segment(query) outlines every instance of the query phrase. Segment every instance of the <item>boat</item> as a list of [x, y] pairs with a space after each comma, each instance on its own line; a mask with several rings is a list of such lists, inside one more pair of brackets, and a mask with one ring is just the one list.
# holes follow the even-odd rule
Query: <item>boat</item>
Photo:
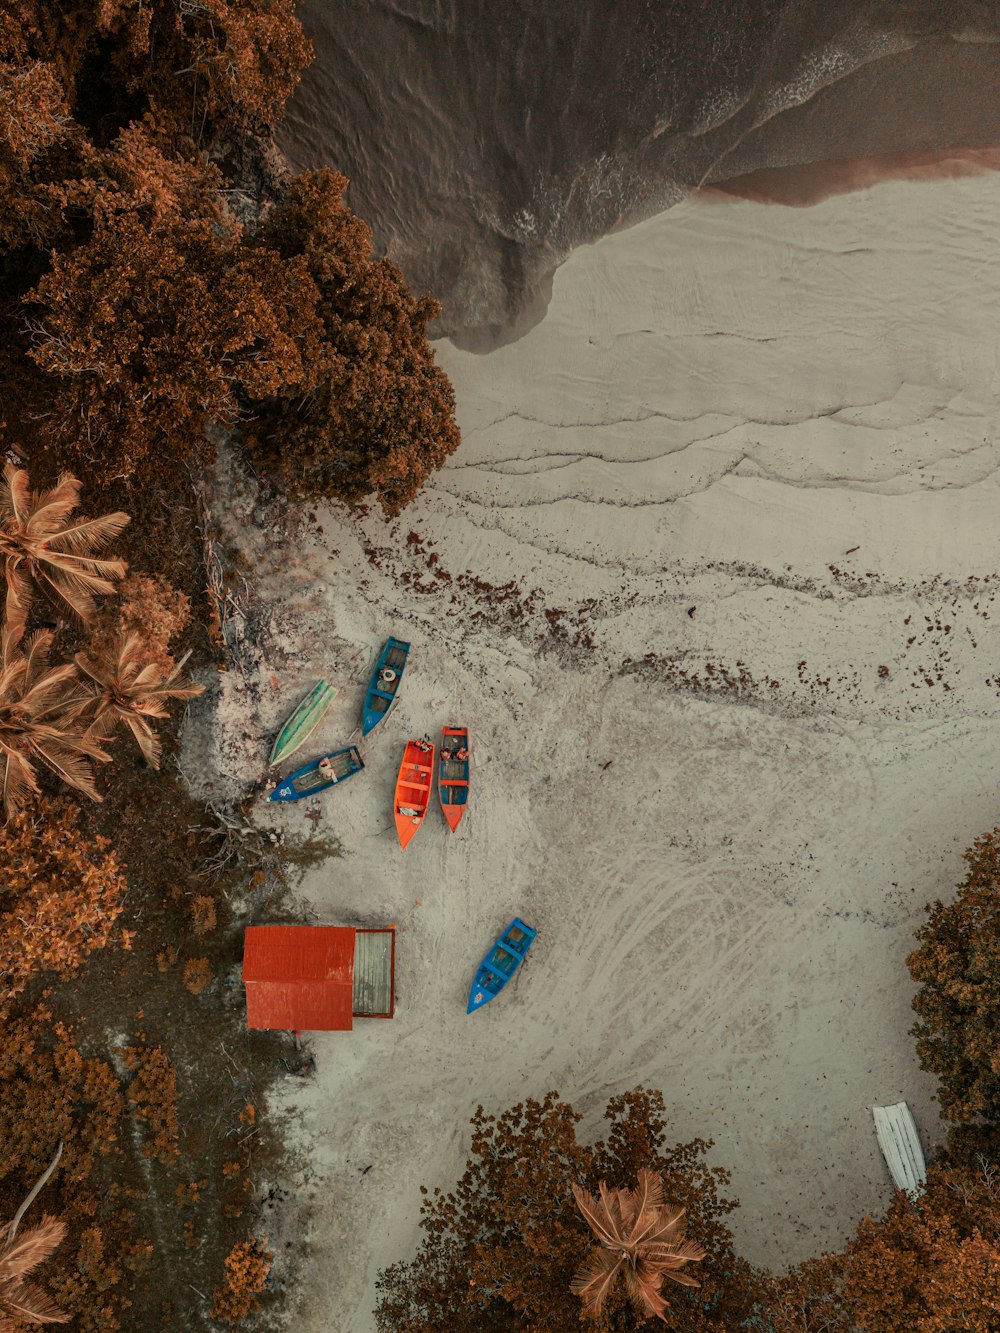
[[362, 736], [366, 735], [384, 719], [396, 697], [410, 648], [409, 643], [390, 637], [381, 651], [365, 696], [362, 723]]
[[434, 746], [428, 742], [410, 739], [406, 744], [395, 788], [394, 803], [394, 813], [396, 828], [402, 848], [406, 848], [423, 821], [429, 803], [434, 763]]
[[889, 1106], [872, 1108], [878, 1142], [897, 1189], [906, 1191], [914, 1198], [926, 1182], [926, 1168], [923, 1153], [913, 1117], [906, 1102], [902, 1102]]
[[[438, 787], [440, 804], [447, 823], [452, 831], [456, 830], [466, 810], [468, 801], [470, 765], [468, 755], [468, 729], [463, 727], [443, 727], [442, 740], [438, 768]], [[467, 753], [465, 759], [455, 758], [456, 753], [463, 750]], [[452, 758], [444, 758], [445, 750], [450, 750]]]
[[322, 678], [299, 704], [279, 731], [271, 751], [270, 765], [275, 766], [283, 761], [304, 743], [326, 713], [337, 693], [337, 689]]
[[471, 989], [467, 1010], [468, 1015], [483, 1007], [504, 989], [522, 962], [538, 932], [517, 917], [513, 920], [481, 963]]
[[[316, 795], [336, 785], [340, 785], [365, 767], [357, 747], [350, 746], [315, 759], [286, 777], [269, 795], [269, 801], [295, 801]], [[329, 760], [329, 769], [320, 769], [323, 759]]]

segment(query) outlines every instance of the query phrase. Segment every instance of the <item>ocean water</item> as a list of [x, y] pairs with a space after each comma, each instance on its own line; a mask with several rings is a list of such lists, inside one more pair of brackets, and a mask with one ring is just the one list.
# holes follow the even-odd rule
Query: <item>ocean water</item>
[[[444, 305], [436, 332], [476, 351], [519, 336], [545, 312], [553, 271], [574, 248], [668, 208], [698, 187], [728, 182], [726, 189], [798, 203], [878, 178], [880, 158], [894, 154], [890, 175], [908, 154], [919, 171], [954, 170], [955, 150], [1000, 145], [1000, 14], [994, 5], [966, 0], [471, 0], [306, 0], [299, 13], [317, 51], [279, 134], [279, 144], [295, 168], [331, 164], [350, 178], [349, 202], [372, 226], [377, 248], [400, 264], [413, 286], [433, 293]], [[781, 186], [761, 192], [741, 180], [762, 170], [782, 172]], [[973, 155], [977, 168], [993, 165], [989, 155]]]

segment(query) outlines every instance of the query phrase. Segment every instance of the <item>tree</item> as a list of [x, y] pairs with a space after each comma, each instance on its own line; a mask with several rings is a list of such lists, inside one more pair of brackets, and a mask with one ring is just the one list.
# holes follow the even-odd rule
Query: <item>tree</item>
[[928, 919], [916, 934], [920, 945], [906, 960], [912, 979], [920, 986], [912, 1003], [919, 1019], [913, 1028], [920, 1064], [940, 1079], [938, 1095], [943, 1116], [958, 1123], [981, 1120], [1000, 1128], [1000, 861], [1000, 831], [984, 834], [964, 856], [969, 870], [953, 901], [947, 905], [937, 900], [929, 910]]
[[202, 694], [204, 686], [179, 681], [176, 670], [165, 679], [158, 666], [147, 661], [141, 636], [134, 632], [127, 639], [116, 641], [106, 657], [97, 658], [89, 649], [76, 654], [76, 664], [91, 693], [91, 705], [83, 713], [97, 735], [106, 735], [109, 729], [122, 725], [131, 732], [147, 762], [155, 769], [159, 766], [161, 747], [148, 719], [169, 717], [166, 701], [174, 699], [189, 699]]
[[5, 825], [0, 825], [0, 961], [0, 1015], [38, 972], [52, 969], [65, 979], [76, 973], [91, 953], [110, 943], [124, 903], [127, 886], [122, 865], [105, 837], [86, 837], [79, 828], [79, 808], [66, 799], [47, 803], [43, 812], [17, 814]]
[[313, 292], [302, 262], [282, 261], [274, 252], [243, 246], [241, 226], [215, 207], [196, 216], [148, 215], [126, 195], [116, 209], [101, 208], [88, 241], [68, 253], [53, 255], [50, 270], [25, 299], [32, 305], [35, 336], [30, 356], [55, 379], [55, 416], [51, 427], [61, 448], [80, 452], [90, 475], [105, 480], [129, 476], [167, 447], [175, 457], [207, 458], [211, 452], [204, 433], [207, 422], [229, 427], [241, 420], [244, 400], [263, 398], [304, 382], [304, 352], [317, 344], [319, 328], [312, 310]]
[[427, 325], [440, 311], [429, 297], [413, 298], [394, 264], [372, 255], [370, 230], [342, 203], [346, 178], [325, 169], [300, 175], [259, 232], [258, 243], [276, 249], [287, 262], [304, 261], [317, 295], [316, 310], [322, 325], [322, 342], [300, 388], [292, 385], [258, 405], [258, 418], [243, 431], [254, 460], [266, 471], [279, 475], [291, 493], [303, 499], [334, 498], [354, 504], [373, 492], [386, 512], [395, 515], [414, 498], [428, 477], [458, 446], [460, 437], [454, 417], [454, 394], [427, 341]]
[[51, 631], [38, 631], [27, 640], [24, 652], [8, 623], [3, 629], [0, 674], [0, 795], [8, 818], [22, 806], [29, 792], [39, 792], [36, 763], [40, 763], [62, 780], [94, 800], [99, 800], [90, 763], [111, 758], [102, 747], [104, 737], [83, 719], [92, 696], [82, 688], [73, 662], [50, 668], [47, 661], [54, 636]]
[[705, 1258], [704, 1248], [684, 1238], [684, 1212], [664, 1205], [662, 1183], [654, 1173], [642, 1168], [637, 1188], [612, 1190], [601, 1180], [599, 1201], [573, 1181], [572, 1191], [582, 1214], [599, 1242], [570, 1286], [582, 1298], [585, 1311], [597, 1317], [617, 1277], [621, 1274], [629, 1295], [640, 1315], [650, 1314], [662, 1319], [667, 1305], [660, 1291], [664, 1277], [682, 1286], [698, 1287], [697, 1280], [680, 1270], [685, 1264]]
[[0, 487], [0, 554], [3, 558], [6, 587], [6, 632], [19, 638], [26, 625], [31, 602], [31, 581], [49, 591], [86, 624], [94, 612], [94, 594], [113, 592], [113, 581], [122, 578], [127, 567], [121, 559], [100, 559], [93, 553], [111, 542], [130, 521], [129, 515], [119, 511], [96, 519], [70, 518], [78, 504], [82, 482], [65, 473], [55, 487], [42, 492], [32, 492], [27, 472], [7, 462]]
[[[575, 1132], [580, 1116], [554, 1093], [516, 1106], [495, 1119], [479, 1108], [473, 1118], [471, 1154], [465, 1173], [452, 1192], [431, 1194], [423, 1206], [424, 1241], [415, 1260], [394, 1265], [380, 1275], [377, 1326], [387, 1333], [461, 1333], [486, 1324], [502, 1333], [518, 1330], [577, 1333], [582, 1305], [570, 1286], [591, 1248], [592, 1235], [574, 1203], [573, 1185], [594, 1192], [603, 1180], [615, 1191], [626, 1187], [646, 1169], [656, 1174], [676, 1209], [686, 1209], [690, 1237], [705, 1254], [699, 1291], [684, 1289], [666, 1311], [665, 1325], [676, 1333], [721, 1333], [738, 1327], [752, 1308], [752, 1274], [734, 1254], [725, 1216], [738, 1205], [720, 1195], [728, 1174], [703, 1162], [710, 1145], [702, 1139], [667, 1147], [661, 1094], [638, 1088], [610, 1101], [606, 1111], [607, 1137], [592, 1144], [580, 1143]], [[625, 1333], [644, 1324], [621, 1283], [609, 1291], [592, 1328]]]

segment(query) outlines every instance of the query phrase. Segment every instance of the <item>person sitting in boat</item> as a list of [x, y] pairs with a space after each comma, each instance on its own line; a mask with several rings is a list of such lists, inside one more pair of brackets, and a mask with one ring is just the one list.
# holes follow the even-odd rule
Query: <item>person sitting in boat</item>
[[455, 752], [455, 758], [460, 762], [464, 762], [468, 760], [469, 756], [469, 749], [463, 746]]
[[429, 738], [425, 735], [423, 738], [415, 742], [418, 750], [424, 753], [430, 751], [433, 747]]
[[321, 775], [328, 780], [334, 778], [334, 769], [331, 761], [328, 756], [323, 756], [318, 763], [318, 769]]
[[447, 748], [442, 748], [440, 751], [440, 757], [442, 761], [449, 761], [452, 757], [452, 750]]

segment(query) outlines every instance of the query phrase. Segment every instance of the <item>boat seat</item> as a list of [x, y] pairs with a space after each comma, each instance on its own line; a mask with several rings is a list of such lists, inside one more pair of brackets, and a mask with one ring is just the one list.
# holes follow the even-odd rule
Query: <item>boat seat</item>
[[440, 778], [440, 785], [443, 787], [465, 787], [468, 785], [465, 779], [454, 779]]

